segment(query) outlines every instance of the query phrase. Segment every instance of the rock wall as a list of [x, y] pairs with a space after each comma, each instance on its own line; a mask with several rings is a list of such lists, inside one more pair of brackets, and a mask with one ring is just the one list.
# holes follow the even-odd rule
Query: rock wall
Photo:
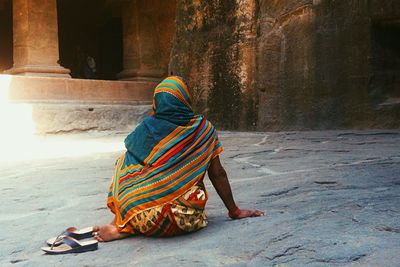
[[253, 20], [256, 15], [257, 6], [255, 1], [223, 0], [218, 1], [212, 0], [198, 1], [178, 1], [177, 8], [177, 29], [169, 69], [174, 73], [186, 78], [192, 90], [192, 95], [197, 111], [204, 114], [218, 125], [226, 129], [242, 129], [255, 128], [257, 116], [256, 91], [252, 84], [255, 65], [255, 45], [256, 25]]
[[312, 1], [307, 0], [299, 1], [289, 1], [261, 1], [259, 16], [257, 44], [257, 67], [256, 86], [259, 93], [259, 109], [257, 129], [265, 129], [278, 130], [286, 128], [294, 129], [299, 128], [309, 128], [310, 118], [313, 114], [312, 105], [312, 94], [314, 82], [315, 59], [314, 54], [314, 18]]
[[400, 4], [397, 0], [371, 1], [352, 0], [346, 1], [318, 0], [213, 0], [184, 0], [177, 3], [177, 29], [169, 69], [175, 73], [186, 78], [191, 86], [196, 109], [205, 114], [220, 127], [225, 129], [284, 130], [383, 127], [400, 127], [400, 92], [399, 87], [400, 67]]

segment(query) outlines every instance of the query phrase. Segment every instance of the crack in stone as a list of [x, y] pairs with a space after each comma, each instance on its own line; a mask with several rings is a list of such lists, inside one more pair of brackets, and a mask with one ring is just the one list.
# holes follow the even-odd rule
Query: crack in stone
[[276, 243], [291, 237], [294, 235], [287, 233], [285, 233], [279, 236], [275, 237], [269, 241], [269, 245], [273, 243]]
[[383, 226], [382, 227], [378, 227], [374, 228], [377, 229], [379, 231], [383, 231], [396, 233], [400, 233], [400, 228], [396, 228], [387, 226]]
[[[314, 222], [312, 221], [318, 220], [319, 216], [320, 216], [326, 213], [339, 213], [337, 212], [346, 208], [350, 208], [354, 209], [355, 208], [359, 209], [363, 208], [363, 207], [357, 204], [352, 207], [353, 203], [351, 202], [347, 202], [342, 204], [338, 205], [331, 206], [321, 210], [302, 215], [297, 217], [297, 220], [302, 221], [306, 221], [311, 220], [308, 222]], [[360, 223], [358, 220], [353, 217], [351, 217], [343, 216], [355, 222]], [[365, 199], [369, 199], [371, 198], [367, 198]]]
[[261, 197], [265, 197], [278, 196], [289, 193], [289, 192], [297, 190], [300, 187], [295, 187], [291, 188], [288, 188], [290, 189], [274, 192], [269, 194], [265, 194], [261, 195]]
[[371, 141], [369, 142], [344, 142], [344, 144], [349, 145], [362, 145], [373, 144], [377, 144], [377, 142]]
[[86, 197], [95, 196], [100, 194], [103, 192], [92, 192], [88, 193], [84, 193], [79, 195], [81, 197]]
[[12, 260], [9, 262], [13, 264], [25, 261], [27, 261], [27, 259], [14, 259], [16, 260]]
[[349, 257], [343, 258], [335, 258], [321, 259], [317, 259], [313, 258], [314, 262], [325, 263], [349, 263], [357, 261], [366, 256], [368, 255], [366, 254], [358, 254]]
[[230, 159], [234, 159], [238, 157], [245, 156], [251, 156], [264, 153], [270, 153], [275, 151], [270, 149], [268, 150], [257, 151], [253, 152], [241, 153], [228, 157]]
[[[361, 165], [365, 164], [374, 165], [381, 165], [390, 163], [391, 164], [396, 164], [400, 162], [400, 161], [383, 161], [387, 159], [388, 158], [384, 158], [380, 159], [380, 163], [376, 160], [365, 161], [361, 160], [353, 162], [339, 163], [335, 163], [331, 165], [320, 167], [305, 169], [301, 169], [283, 172], [272, 174], [257, 176], [250, 178], [233, 180], [232, 183], [244, 182], [248, 182], [253, 180], [257, 180], [265, 178], [271, 176], [285, 175], [289, 174], [302, 173], [318, 171], [333, 169], [333, 170], [342, 167], [349, 167]], [[353, 188], [356, 189], [357, 187]]]
[[289, 256], [294, 254], [300, 250], [302, 246], [298, 245], [299, 246], [293, 246], [286, 248], [286, 250], [282, 253], [277, 254], [272, 257], [265, 257], [268, 259], [272, 261], [272, 260], [283, 257]]
[[293, 152], [291, 151], [302, 152], [309, 152], [313, 153], [330, 152], [345, 153], [349, 153], [350, 151], [351, 150], [339, 149], [310, 149], [292, 148], [283, 148], [283, 149], [279, 151], [288, 151]]
[[[93, 130], [97, 130], [99, 128], [97, 127], [91, 127], [87, 128], [81, 128], [83, 129], [74, 128], [69, 130], [65, 130], [51, 131], [45, 132], [48, 134], [59, 134], [72, 133], [85, 132]], [[112, 129], [110, 129], [102, 129], [102, 131], [108, 131]]]
[[12, 254], [16, 254], [21, 252], [24, 250], [22, 249], [18, 249], [11, 252], [11, 256]]
[[386, 135], [399, 135], [400, 133], [394, 132], [377, 132], [373, 133], [342, 133], [337, 135], [338, 137], [345, 136], [369, 136]]
[[338, 183], [335, 181], [314, 181], [314, 183], [321, 185], [333, 185]]
[[[287, 232], [283, 234], [273, 238], [268, 242], [266, 249], [263, 249], [257, 252], [252, 255], [252, 258], [254, 258], [266, 251], [267, 251], [267, 249], [271, 244], [279, 242], [288, 238], [292, 237], [293, 235]], [[287, 253], [287, 251], [283, 252], [286, 253]], [[270, 259], [267, 257], [266, 257], [266, 258]]]

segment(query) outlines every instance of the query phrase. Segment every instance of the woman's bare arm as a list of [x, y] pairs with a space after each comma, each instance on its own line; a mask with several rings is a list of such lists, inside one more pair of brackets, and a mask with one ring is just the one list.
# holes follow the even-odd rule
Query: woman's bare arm
[[229, 216], [233, 219], [240, 218], [260, 216], [264, 215], [264, 212], [257, 210], [249, 210], [239, 209], [236, 204], [234, 200], [229, 181], [225, 170], [221, 164], [219, 159], [219, 155], [212, 160], [208, 169], [208, 175], [213, 185], [229, 212]]

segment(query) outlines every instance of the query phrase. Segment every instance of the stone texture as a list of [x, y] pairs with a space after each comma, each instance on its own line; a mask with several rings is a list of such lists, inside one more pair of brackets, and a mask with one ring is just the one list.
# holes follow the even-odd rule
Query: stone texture
[[35, 126], [35, 132], [38, 134], [55, 134], [73, 132], [98, 131], [128, 131], [132, 129], [146, 116], [152, 111], [151, 105], [141, 105], [99, 104], [92, 104], [88, 103], [84, 104], [58, 103], [36, 103], [32, 105], [32, 120]]
[[112, 104], [89, 102], [84, 103], [47, 101], [48, 102], [20, 103], [1, 103], [0, 111], [0, 123], [5, 126], [1, 133], [1, 139], [7, 139], [13, 136], [18, 136], [30, 133], [43, 135], [48, 134], [57, 134], [75, 132], [100, 131], [128, 131], [134, 128], [145, 116], [149, 115], [152, 110], [151, 105], [137, 104], [139, 103]]
[[60, 78], [28, 77], [4, 75], [0, 75], [0, 85], [2, 92], [6, 92], [9, 100], [14, 101], [26, 102], [28, 103], [38, 101], [56, 101], [60, 102], [64, 101], [68, 102], [75, 101], [75, 103], [85, 102], [106, 103], [110, 104], [115, 103], [151, 103], [154, 89], [158, 82], [133, 81], [116, 81], [94, 80]]
[[[124, 71], [120, 74], [121, 79], [156, 81], [169, 72], [185, 77], [191, 88], [196, 111], [205, 115], [223, 129], [248, 130], [289, 130], [356, 128], [400, 128], [400, 93], [398, 89], [400, 73], [400, 3], [395, 0], [370, 1], [290, 0], [225, 0], [194, 0], [168, 1], [153, 0], [149, 1], [121, 1], [112, 6], [112, 1], [102, 1], [105, 7], [110, 4], [118, 22], [122, 13], [124, 48]], [[32, 68], [37, 72], [65, 72], [58, 66], [57, 13], [55, 9], [56, 0], [14, 0], [14, 42], [16, 50], [14, 70], [33, 75]], [[84, 99], [97, 97], [79, 82], [72, 82]], [[3, 0], [3, 11], [8, 7]], [[73, 46], [72, 40], [64, 46]]]
[[[37, 134], [57, 133], [90, 131], [94, 130], [99, 131], [126, 131], [132, 129], [144, 116], [149, 114], [151, 110], [151, 103], [153, 92], [156, 82], [132, 81], [114, 81], [55, 78], [32, 77], [4, 75], [0, 75], [0, 107], [1, 111], [0, 122], [11, 136], [13, 132], [21, 132], [21, 124], [28, 124], [32, 126]], [[15, 117], [13, 121], [10, 116]]]
[[69, 70], [62, 68], [58, 63], [59, 57], [58, 32], [56, 0], [13, 0], [13, 47], [14, 45], [13, 60], [14, 64], [12, 69], [8, 70], [8, 73], [26, 75], [49, 76], [69, 77]]
[[176, 1], [144, 0], [138, 1], [127, 1], [123, 2], [122, 11], [123, 35], [123, 51], [124, 55], [123, 59], [124, 69], [118, 76], [124, 80], [160, 80], [163, 76], [167, 75], [168, 65], [175, 27], [175, 11]]
[[196, 108], [225, 129], [281, 130], [286, 129], [315, 129], [385, 127], [395, 128], [400, 126], [400, 94], [397, 86], [400, 69], [399, 49], [400, 9], [398, 1], [393, 0], [377, 1], [346, 1], [312, 0], [258, 1], [254, 0], [204, 1], [186, 0], [177, 4], [177, 31], [169, 69], [187, 78], [195, 98]]
[[253, 19], [257, 6], [254, 1], [229, 1], [179, 1], [177, 7], [177, 30], [169, 70], [186, 78], [191, 87], [196, 109], [205, 114], [217, 124], [225, 128], [254, 128], [255, 124], [256, 109], [255, 94], [252, 84], [252, 75], [254, 67], [254, 42], [256, 26]]
[[2, 145], [0, 168], [0, 223], [0, 266], [128, 266], [155, 266], [162, 262], [164, 266], [397, 266], [400, 259], [400, 183], [399, 174], [400, 170], [399, 131], [377, 131], [328, 131], [322, 132], [240, 133], [220, 132], [220, 137], [225, 149], [221, 156], [229, 176], [236, 199], [240, 206], [267, 210], [267, 216], [233, 221], [227, 219], [226, 210], [206, 177], [206, 186], [210, 194], [207, 209], [210, 222], [207, 228], [199, 232], [184, 236], [164, 239], [137, 237], [99, 245], [99, 250], [81, 254], [57, 256], [44, 256], [40, 249], [46, 239], [57, 234], [68, 226], [84, 227], [97, 223], [104, 223], [111, 220], [111, 214], [105, 207], [105, 200], [115, 161], [123, 147], [124, 134], [65, 135], [40, 137], [32, 144], [23, 139], [7, 146]]
[[305, 128], [310, 127], [309, 123], [314, 122], [312, 96], [315, 62], [313, 50], [314, 42], [314, 17], [312, 7], [312, 1], [264, 1], [260, 6], [260, 18], [257, 54], [257, 76], [256, 81], [260, 96], [258, 122], [258, 129], [268, 128], [277, 130], [288, 125], [291, 128]]

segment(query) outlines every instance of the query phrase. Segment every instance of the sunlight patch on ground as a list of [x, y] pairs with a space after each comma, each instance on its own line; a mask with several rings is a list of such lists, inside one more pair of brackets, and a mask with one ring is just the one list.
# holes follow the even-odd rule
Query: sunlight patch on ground
[[98, 153], [104, 153], [115, 152], [124, 150], [123, 137], [121, 136], [102, 137], [96, 136], [96, 133], [86, 134], [50, 136], [33, 136], [27, 139], [14, 139], [6, 144], [1, 144], [2, 148], [0, 152], [0, 163], [6, 163], [37, 160], [60, 158], [69, 158], [86, 156], [90, 155], [92, 156]]

